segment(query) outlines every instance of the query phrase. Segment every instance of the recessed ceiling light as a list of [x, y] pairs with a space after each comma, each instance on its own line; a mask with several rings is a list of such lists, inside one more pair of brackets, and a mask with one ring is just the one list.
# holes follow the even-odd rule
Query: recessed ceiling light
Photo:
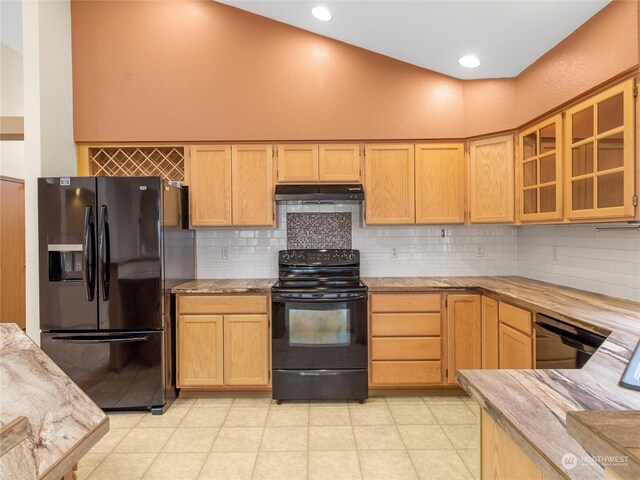
[[462, 57], [458, 60], [459, 64], [467, 68], [475, 68], [479, 66], [481, 62], [478, 58], [472, 55], [467, 55]]
[[317, 19], [323, 21], [329, 21], [333, 18], [331, 14], [327, 8], [322, 6], [316, 6], [311, 11], [313, 16]]

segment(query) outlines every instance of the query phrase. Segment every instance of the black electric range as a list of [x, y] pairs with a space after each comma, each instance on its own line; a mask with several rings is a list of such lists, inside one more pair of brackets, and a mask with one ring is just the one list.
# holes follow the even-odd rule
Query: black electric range
[[360, 281], [360, 256], [358, 250], [339, 249], [303, 250], [286, 250], [279, 252], [279, 279], [272, 289], [272, 322], [273, 398], [277, 400], [328, 399], [354, 399], [363, 401], [368, 397], [367, 344], [367, 287]]

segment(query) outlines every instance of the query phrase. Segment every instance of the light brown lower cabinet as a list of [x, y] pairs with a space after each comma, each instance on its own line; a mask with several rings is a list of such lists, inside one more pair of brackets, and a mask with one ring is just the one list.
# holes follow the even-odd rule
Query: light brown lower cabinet
[[447, 296], [448, 359], [447, 378], [449, 384], [456, 384], [456, 372], [460, 369], [480, 369], [482, 365], [481, 351], [482, 347], [481, 332], [481, 296], [477, 294], [456, 294]]
[[534, 367], [533, 344], [534, 344], [531, 312], [525, 310], [503, 302], [499, 302], [499, 368], [504, 369], [530, 369]]
[[178, 354], [177, 363], [177, 387], [202, 386], [218, 386], [223, 384], [223, 315], [183, 315], [178, 318], [177, 349]]
[[507, 480], [520, 479], [535, 480], [546, 480], [546, 476], [525, 453], [493, 419], [490, 415], [483, 410], [481, 416], [481, 479]]
[[233, 386], [266, 386], [269, 382], [269, 332], [268, 299], [266, 295], [228, 296], [202, 295], [179, 295], [177, 303], [177, 388], [199, 388]]
[[499, 350], [500, 354], [499, 363], [501, 369], [529, 369], [533, 368], [532, 361], [532, 337], [520, 332], [501, 322], [499, 333], [499, 341], [500, 345]]
[[497, 369], [499, 365], [499, 339], [498, 301], [492, 298], [482, 295], [482, 369]]
[[389, 293], [375, 293], [370, 296], [369, 330], [370, 334], [370, 373], [369, 384], [373, 387], [417, 387], [443, 384], [443, 360], [441, 298], [441, 294], [411, 293], [403, 294]]
[[268, 320], [267, 315], [260, 314], [256, 315], [225, 315], [224, 320], [224, 382], [228, 385], [264, 385], [268, 383], [268, 360], [269, 356], [267, 339], [265, 338], [268, 333]]

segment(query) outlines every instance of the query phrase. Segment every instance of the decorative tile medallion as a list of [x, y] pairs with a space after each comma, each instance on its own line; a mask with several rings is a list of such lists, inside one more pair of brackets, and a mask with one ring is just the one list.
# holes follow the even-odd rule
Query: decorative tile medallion
[[352, 217], [350, 212], [342, 212], [338, 213], [287, 213], [287, 249], [319, 249], [328, 248], [351, 249]]

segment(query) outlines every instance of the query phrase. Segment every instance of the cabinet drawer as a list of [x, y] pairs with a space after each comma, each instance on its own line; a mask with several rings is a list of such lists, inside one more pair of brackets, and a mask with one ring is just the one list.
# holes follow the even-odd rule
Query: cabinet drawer
[[426, 384], [440, 384], [442, 380], [441, 361], [373, 361], [371, 364], [371, 384], [403, 385]]
[[374, 294], [370, 295], [371, 312], [439, 312], [441, 309], [441, 298], [440, 294]]
[[265, 295], [237, 295], [233, 296], [217, 295], [178, 295], [178, 312], [181, 314], [203, 314], [226, 313], [268, 313], [268, 297]]
[[528, 335], [532, 335], [532, 316], [531, 312], [522, 309], [499, 301], [499, 314], [498, 314], [500, 322], [508, 325], [515, 329], [527, 334]]
[[441, 336], [441, 313], [399, 313], [397, 314], [371, 314], [371, 321], [370, 330], [372, 336]]
[[372, 338], [371, 343], [371, 360], [441, 360], [441, 337], [406, 337], [404, 338]]

